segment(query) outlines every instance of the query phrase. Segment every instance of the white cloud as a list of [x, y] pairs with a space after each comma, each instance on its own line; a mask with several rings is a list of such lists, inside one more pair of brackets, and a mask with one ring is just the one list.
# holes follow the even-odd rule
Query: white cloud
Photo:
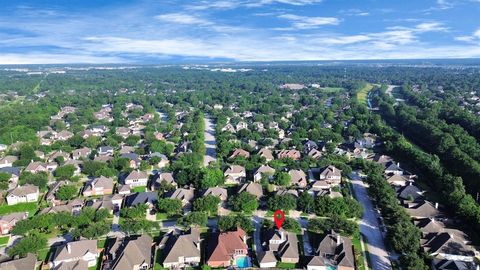
[[169, 13], [167, 14], [163, 14], [155, 16], [155, 19], [166, 22], [171, 23], [177, 24], [192, 25], [209, 25], [213, 24], [209, 21], [205, 19], [192, 15], [191, 15], [184, 13]]
[[124, 63], [129, 61], [129, 60], [118, 57], [96, 56], [92, 55], [78, 54], [62, 54], [35, 52], [37, 53], [21, 53], [23, 54], [12, 53], [0, 54], [0, 64], [11, 65], [34, 64], [61, 64], [84, 63], [94, 63], [98, 64], [107, 63]]
[[423, 32], [440, 31], [444, 31], [449, 30], [445, 27], [444, 27], [442, 23], [436, 22], [428, 22], [424, 23], [421, 23], [417, 25], [416, 25], [415, 29], [419, 32]]
[[480, 28], [479, 28], [470, 35], [461, 36], [455, 37], [455, 40], [464, 42], [473, 43], [480, 43]]
[[305, 29], [314, 28], [325, 25], [338, 25], [341, 21], [337, 18], [333, 17], [314, 17], [300, 16], [292, 14], [283, 14], [278, 16], [278, 18], [290, 20], [292, 24], [292, 26], [298, 29]]

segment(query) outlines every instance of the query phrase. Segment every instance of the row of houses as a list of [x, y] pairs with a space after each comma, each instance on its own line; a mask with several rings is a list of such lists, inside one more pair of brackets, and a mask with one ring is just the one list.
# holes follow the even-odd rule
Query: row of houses
[[395, 188], [400, 203], [412, 218], [414, 223], [422, 233], [421, 242], [421, 247], [424, 252], [432, 257], [432, 270], [449, 269], [478, 270], [479, 266], [476, 262], [476, 258], [479, 254], [466, 233], [456, 228], [455, 220], [448, 217], [439, 204], [428, 201], [425, 196], [425, 192], [415, 185], [415, 176], [402, 169], [398, 163], [388, 156], [383, 155], [379, 155], [374, 158], [374, 161], [384, 166], [385, 179]]

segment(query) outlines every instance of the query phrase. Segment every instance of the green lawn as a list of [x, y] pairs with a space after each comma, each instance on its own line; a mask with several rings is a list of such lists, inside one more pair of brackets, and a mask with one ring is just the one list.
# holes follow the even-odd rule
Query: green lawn
[[166, 220], [168, 217], [166, 213], [157, 213], [156, 216], [156, 220], [159, 221]]
[[4, 204], [0, 206], [0, 216], [12, 213], [21, 212], [29, 212], [29, 216], [33, 216], [36, 212], [38, 210], [38, 206], [37, 202], [34, 202], [30, 203], [22, 203], [14, 205], [10, 205]]
[[278, 262], [277, 265], [278, 268], [285, 269], [294, 269], [296, 268], [296, 264], [294, 263], [290, 263]]
[[142, 186], [138, 186], [140, 187], [136, 187], [132, 189], [132, 193], [139, 192], [144, 192], [146, 191], [146, 187]]
[[367, 104], [367, 96], [369, 91], [372, 90], [373, 86], [372, 84], [366, 84], [366, 86], [361, 89], [357, 94], [357, 100], [362, 104], [368, 105]]
[[[354, 236], [353, 240], [352, 238], [352, 243], [354, 247], [354, 254], [357, 267], [358, 270], [367, 270], [367, 268], [364, 263], [364, 259], [361, 247], [360, 238], [359, 236]], [[364, 254], [368, 255], [367, 253]]]
[[0, 237], [0, 246], [4, 246], [7, 245], [8, 242], [10, 237], [8, 236], [4, 236], [6, 237]]
[[321, 88], [321, 92], [334, 93], [336, 92], [343, 91], [343, 88], [339, 87], [323, 87], [325, 88]]

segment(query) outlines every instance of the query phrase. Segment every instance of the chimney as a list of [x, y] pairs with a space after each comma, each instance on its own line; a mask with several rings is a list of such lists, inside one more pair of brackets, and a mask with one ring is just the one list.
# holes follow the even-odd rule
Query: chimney
[[432, 221], [430, 222], [435, 223], [435, 218], [433, 217], [429, 219]]
[[398, 162], [397, 161], [397, 166], [400, 167], [400, 163]]
[[70, 243], [67, 243], [66, 247], [68, 254], [71, 254], [71, 247]]
[[336, 236], [336, 242], [337, 246], [341, 244], [341, 237], [338, 233]]
[[410, 186], [414, 184], [413, 183], [412, 181], [409, 181], [409, 184]]
[[435, 204], [435, 209], [439, 210], [438, 209], [438, 205], [439, 205], [437, 201]]

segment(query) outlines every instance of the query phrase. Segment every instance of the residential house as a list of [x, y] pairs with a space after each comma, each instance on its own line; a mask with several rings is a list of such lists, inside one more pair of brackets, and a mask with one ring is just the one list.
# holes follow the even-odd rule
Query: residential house
[[130, 146], [126, 145], [124, 145], [120, 148], [119, 152], [120, 154], [133, 153], [135, 152], [135, 147]]
[[411, 202], [406, 204], [406, 210], [408, 214], [414, 218], [432, 218], [441, 216], [441, 212], [438, 209], [438, 203], [433, 204], [433, 203], [426, 201], [423, 201], [419, 202]]
[[162, 168], [166, 167], [170, 163], [168, 157], [166, 155], [156, 152], [154, 153], [149, 154], [149, 159], [151, 159], [155, 157], [158, 157], [160, 159], [159, 161], [156, 165], [157, 167]]
[[387, 181], [390, 185], [402, 187], [400, 186], [407, 186], [405, 185], [410, 184], [414, 181], [413, 180], [403, 175], [397, 174], [395, 174], [387, 178]]
[[[330, 265], [334, 266], [338, 269], [353, 270], [355, 269], [355, 258], [353, 252], [353, 248], [351, 240], [349, 238], [341, 236], [333, 231], [331, 233], [326, 235], [315, 248], [315, 255], [321, 257], [318, 259], [325, 261], [326, 265]], [[318, 268], [311, 268], [309, 269], [320, 269]]]
[[13, 213], [5, 215], [1, 217], [0, 218], [0, 234], [4, 235], [5, 234], [9, 234], [14, 227], [18, 221], [24, 220], [28, 218], [28, 212], [16, 212], [18, 213]]
[[6, 198], [8, 206], [9, 205], [14, 205], [19, 203], [34, 202], [38, 201], [39, 195], [39, 188], [36, 186], [29, 184], [26, 185], [18, 187], [9, 192]]
[[250, 183], [246, 183], [241, 186], [238, 191], [238, 194], [243, 192], [247, 192], [253, 195], [255, 195], [259, 200], [262, 196], [263, 198], [263, 191], [262, 186], [258, 183], [252, 182], [248, 182]]
[[452, 234], [448, 232], [440, 232], [431, 238], [426, 242], [422, 244], [422, 248], [424, 252], [433, 257], [439, 259], [455, 260], [456, 261], [473, 262], [478, 254], [475, 249], [471, 246], [466, 244]]
[[47, 193], [44, 198], [49, 204], [54, 206], [60, 203], [61, 203], [61, 201], [56, 199], [55, 194], [60, 187], [66, 183], [66, 181], [55, 181], [54, 183], [50, 185]]
[[253, 178], [255, 182], [259, 182], [262, 178], [264, 175], [269, 177], [270, 179], [275, 173], [275, 169], [274, 169], [267, 165], [261, 165], [254, 173]]
[[126, 138], [131, 135], [130, 130], [129, 128], [125, 127], [118, 127], [116, 130], [116, 134], [124, 138]]
[[320, 159], [322, 155], [322, 152], [316, 149], [311, 149], [313, 150], [310, 150], [307, 154], [310, 158], [315, 159]]
[[311, 152], [313, 150], [317, 150], [318, 148], [318, 144], [311, 140], [309, 140], [305, 142], [303, 146], [303, 150], [305, 154], [307, 154]]
[[422, 198], [423, 198], [423, 191], [411, 183], [408, 185], [397, 188], [396, 193], [397, 191], [398, 197], [398, 198], [402, 200], [403, 201], [416, 201]]
[[392, 161], [387, 163], [384, 171], [385, 175], [393, 175], [397, 174], [402, 175], [403, 173], [403, 169], [400, 168], [400, 163], [396, 163]]
[[105, 209], [109, 211], [109, 213], [113, 214], [113, 212], [120, 210], [123, 202], [123, 195], [117, 194], [113, 194], [115, 195], [107, 195], [100, 198], [88, 200], [85, 204], [86, 207], [90, 207], [96, 210], [103, 209]]
[[18, 157], [9, 155], [11, 156], [6, 156], [0, 159], [0, 168], [11, 167], [12, 167], [14, 162], [18, 160]]
[[194, 198], [195, 197], [194, 192], [194, 188], [187, 188], [189, 189], [183, 188], [179, 188], [166, 193], [165, 196], [166, 198], [175, 199], [179, 199], [182, 203], [182, 204], [184, 211], [190, 211], [192, 206], [191, 202]]
[[147, 186], [148, 180], [148, 174], [145, 172], [137, 170], [133, 170], [124, 180], [124, 184], [129, 185], [132, 187], [143, 186]]
[[202, 196], [206, 196], [210, 195], [214, 196], [219, 197], [222, 202], [225, 202], [228, 198], [228, 194], [227, 189], [219, 187], [211, 187], [202, 192]]
[[265, 158], [266, 162], [269, 162], [273, 160], [274, 158], [271, 150], [267, 148], [263, 148], [259, 150], [257, 154], [258, 155], [261, 157]]
[[129, 160], [130, 168], [134, 168], [135, 169], [139, 167], [141, 162], [141, 160], [138, 154], [134, 153], [125, 153], [120, 155], [121, 158], [124, 158]]
[[250, 153], [247, 151], [240, 148], [236, 148], [233, 152], [229, 157], [229, 159], [233, 159], [237, 157], [242, 157], [246, 159], [248, 159], [250, 157]]
[[432, 262], [432, 270], [479, 270], [480, 268], [475, 262], [468, 262], [455, 260], [441, 259], [433, 259]]
[[246, 234], [240, 227], [236, 231], [232, 231], [216, 233], [212, 233], [209, 238], [209, 242], [207, 245], [208, 249], [206, 257], [207, 258], [206, 262], [208, 266], [213, 267], [222, 267], [237, 266], [237, 260], [249, 260], [248, 253], [248, 248], [246, 242]]
[[107, 270], [121, 270], [125, 269], [144, 270], [151, 269], [153, 265], [152, 247], [153, 240], [149, 235], [145, 234], [137, 237], [121, 238], [115, 238], [111, 243], [105, 253], [106, 259], [102, 269]]
[[0, 263], [0, 270], [34, 270], [38, 267], [36, 266], [37, 262], [37, 258], [35, 254], [28, 253], [26, 257], [22, 258], [15, 259], [8, 261]]
[[319, 177], [320, 180], [325, 180], [330, 182], [339, 184], [341, 180], [341, 172], [343, 172], [332, 165], [330, 165], [328, 166], [320, 172]]
[[277, 229], [271, 228], [264, 233], [264, 240], [263, 244], [268, 251], [272, 251], [278, 260], [285, 263], [298, 263], [299, 261], [298, 241], [297, 236], [293, 233], [286, 232], [284, 229]]
[[97, 151], [98, 155], [111, 155], [109, 156], [113, 155], [114, 151], [114, 149], [112, 147], [108, 146], [102, 146], [100, 147], [99, 147]]
[[72, 154], [72, 158], [75, 160], [77, 160], [83, 158], [88, 158], [91, 152], [91, 149], [87, 147], [83, 147], [83, 148], [73, 150]]
[[150, 210], [151, 209], [154, 208], [158, 200], [158, 193], [156, 192], [136, 192], [138, 193], [133, 193], [125, 197], [124, 204], [125, 207], [134, 207], [140, 204], [146, 204]]
[[165, 246], [161, 251], [164, 257], [163, 264], [163, 268], [178, 269], [184, 269], [190, 267], [195, 267], [199, 265], [201, 260], [200, 243], [200, 234], [199, 230], [195, 228], [191, 228], [191, 231], [187, 234], [177, 234], [172, 232], [167, 238]]
[[248, 126], [246, 122], [241, 121], [239, 122], [238, 122], [236, 126], [236, 130], [237, 132], [242, 129], [248, 129]]
[[235, 127], [231, 124], [229, 123], [223, 127], [222, 130], [222, 131], [226, 132], [235, 133], [236, 131]]
[[117, 193], [121, 195], [127, 195], [131, 193], [131, 189], [130, 185], [117, 185]]
[[277, 158], [279, 159], [288, 158], [293, 160], [297, 160], [300, 159], [301, 155], [300, 151], [294, 149], [292, 150], [281, 150], [277, 152]]
[[90, 196], [105, 195], [112, 194], [114, 185], [113, 180], [112, 178], [108, 178], [103, 176], [98, 177], [100, 178], [96, 178], [85, 185], [82, 195], [87, 197]]
[[228, 184], [238, 184], [244, 181], [246, 177], [246, 171], [244, 167], [239, 165], [231, 165], [225, 170], [224, 174], [225, 178], [225, 183]]
[[157, 189], [160, 187], [162, 182], [163, 182], [172, 186], [177, 187], [177, 184], [171, 172], [162, 172], [164, 173], [160, 173], [154, 183], [153, 189]]
[[307, 183], [307, 177], [304, 171], [292, 169], [287, 173], [290, 175], [291, 179], [291, 184], [299, 187], [302, 188], [306, 187]]
[[273, 251], [261, 251], [257, 252], [257, 258], [259, 265], [260, 268], [275, 268], [277, 264], [277, 260], [278, 261]]
[[32, 173], [44, 172], [48, 172], [47, 164], [41, 162], [35, 161], [31, 161], [27, 166], [24, 171]]
[[47, 161], [50, 162], [56, 162], [59, 158], [63, 158], [63, 161], [66, 161], [70, 159], [70, 154], [62, 151], [63, 150], [59, 150], [57, 151], [53, 151], [48, 157]]
[[64, 130], [62, 131], [58, 133], [57, 132], [56, 139], [61, 141], [65, 141], [69, 139], [75, 135], [71, 132], [66, 130]]
[[[69, 242], [61, 246], [57, 247], [55, 251], [51, 257], [52, 259], [49, 264], [50, 268], [56, 269], [86, 269], [92, 267], [96, 265], [99, 254], [97, 247], [97, 240], [79, 240], [81, 241]], [[73, 266], [79, 267], [75, 268]]]

